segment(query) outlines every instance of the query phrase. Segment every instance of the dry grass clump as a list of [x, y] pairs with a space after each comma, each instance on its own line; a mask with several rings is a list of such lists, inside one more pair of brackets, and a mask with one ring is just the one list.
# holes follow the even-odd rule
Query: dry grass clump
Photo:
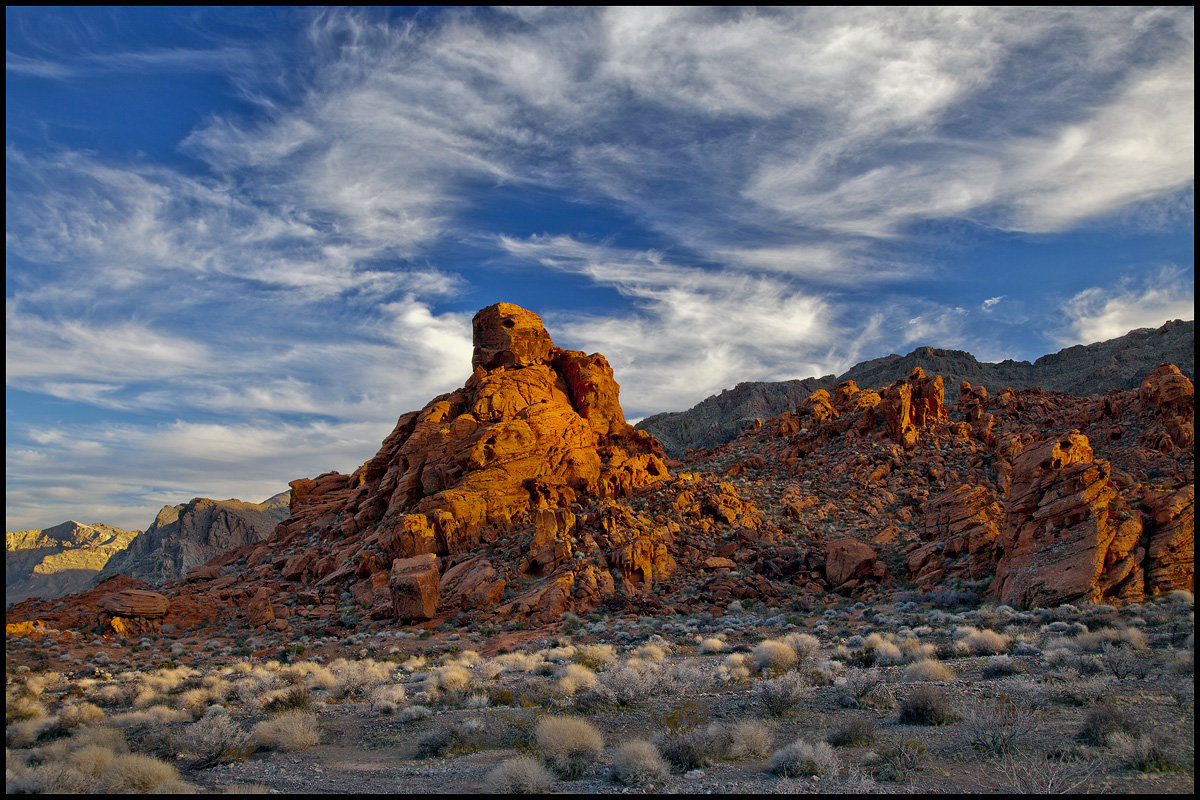
[[899, 782], [907, 780], [928, 761], [927, 747], [916, 738], [908, 738], [901, 742], [888, 745], [875, 750], [870, 763], [873, 777], [877, 780]]
[[6, 696], [6, 725], [19, 722], [42, 719], [48, 715], [47, 707], [32, 695], [21, 695], [17, 696]]
[[281, 714], [271, 719], [255, 724], [249, 737], [255, 746], [265, 749], [291, 751], [303, 750], [317, 745], [320, 739], [316, 715], [298, 711], [294, 711]]
[[124, 728], [151, 725], [160, 725], [193, 720], [193, 715], [188, 711], [181, 709], [176, 709], [163, 705], [157, 705], [147, 708], [130, 711], [113, 715], [109, 720], [111, 724]]
[[269, 715], [294, 711], [316, 711], [322, 704], [313, 694], [311, 689], [304, 685], [293, 685], [288, 687], [267, 692], [263, 697], [261, 703], [262, 710]]
[[1080, 634], [1074, 640], [1074, 645], [1084, 652], [1099, 653], [1104, 649], [1105, 645], [1126, 647], [1135, 650], [1145, 650], [1147, 646], [1145, 634], [1137, 628], [1120, 628], [1106, 627], [1099, 630]]
[[529, 757], [517, 757], [505, 761], [488, 773], [486, 780], [486, 785], [490, 793], [507, 794], [544, 794], [554, 782], [554, 777], [537, 759]]
[[157, 792], [162, 785], [180, 780], [180, 775], [174, 765], [160, 759], [140, 754], [122, 754], [116, 756], [100, 774], [95, 785], [99, 792], [109, 794], [139, 794]]
[[977, 629], [971, 626], [963, 626], [955, 630], [955, 651], [964, 655], [993, 655], [1007, 651], [1012, 646], [1012, 638], [1008, 636], [989, 629]]
[[6, 746], [16, 748], [25, 748], [32, 747], [37, 741], [42, 732], [52, 725], [50, 719], [34, 719], [15, 723], [6, 726]]
[[598, 684], [599, 680], [595, 672], [581, 664], [572, 663], [566, 665], [555, 674], [557, 691], [563, 696], [570, 697], [581, 691], [593, 688]]
[[793, 650], [797, 657], [799, 664], [804, 664], [814, 656], [820, 647], [820, 642], [818, 638], [810, 634], [794, 632], [786, 635], [780, 640]]
[[729, 734], [732, 741], [729, 751], [729, 757], [734, 759], [747, 758], [766, 757], [771, 753], [774, 739], [770, 726], [758, 720], [743, 720], [734, 724]]
[[755, 671], [759, 672], [768, 671], [783, 671], [797, 664], [798, 658], [796, 652], [787, 644], [781, 641], [768, 639], [759, 643], [752, 651], [751, 658]]
[[549, 716], [540, 718], [534, 728], [534, 736], [538, 750], [552, 770], [564, 777], [577, 778], [603, 751], [603, 738], [597, 729], [588, 721], [578, 717], [564, 716]]
[[403, 723], [415, 722], [429, 718], [433, 713], [430, 709], [422, 705], [417, 704], [413, 704], [402, 709], [397, 716], [398, 720]]
[[581, 644], [576, 647], [575, 661], [593, 670], [603, 668], [613, 664], [617, 661], [617, 655], [616, 648], [610, 644]]
[[68, 731], [80, 727], [95, 727], [103, 724], [105, 720], [105, 712], [98, 706], [92, 703], [84, 701], [83, 702], [67, 703], [60, 709], [58, 716], [59, 726]]
[[47, 761], [32, 768], [13, 771], [6, 778], [6, 793], [11, 794], [35, 793], [40, 794], [80, 794], [90, 792], [96, 783], [95, 777], [80, 771], [69, 764], [58, 761]]
[[425, 691], [433, 695], [437, 693], [443, 694], [448, 702], [459, 702], [469, 694], [472, 685], [473, 675], [468, 669], [456, 663], [453, 663], [440, 667], [426, 680]]
[[1024, 674], [1026, 670], [1025, 666], [1020, 662], [1007, 655], [996, 655], [989, 658], [982, 671], [982, 677], [990, 679], [1005, 677]]
[[[350, 661], [338, 659], [330, 664], [330, 668], [338, 682], [334, 690], [349, 698], [365, 697], [372, 687], [392, 681], [392, 669], [389, 665], [376, 662], [372, 659]], [[442, 668], [445, 669], [464, 669], [459, 666]]]
[[279, 670], [279, 676], [289, 683], [314, 689], [332, 689], [338, 685], [338, 677], [328, 668], [313, 661], [303, 661], [284, 666]]
[[788, 672], [776, 678], [761, 681], [755, 685], [751, 693], [756, 705], [771, 716], [783, 716], [797, 711], [813, 694], [814, 690], [798, 672]]
[[814, 743], [803, 740], [797, 740], [778, 750], [771, 756], [769, 769], [774, 774], [790, 778], [812, 776], [822, 777], [836, 774], [838, 767], [837, 757], [830, 745], [823, 742]]
[[726, 649], [726, 643], [721, 639], [714, 637], [698, 637], [699, 652], [703, 654], [710, 653], [720, 653]]
[[947, 682], [955, 679], [956, 675], [953, 669], [947, 665], [935, 659], [926, 658], [912, 663], [904, 670], [903, 677], [906, 682], [930, 681], [935, 682]]
[[655, 745], [643, 739], [634, 739], [620, 746], [615, 752], [613, 758], [612, 779], [617, 782], [629, 786], [645, 785], [654, 781], [664, 779], [668, 773], [668, 767]]
[[929, 685], [919, 685], [911, 690], [900, 703], [899, 722], [903, 724], [930, 725], [941, 725], [952, 724], [960, 719], [949, 698], [940, 688]]
[[666, 657], [668, 653], [667, 649], [658, 644], [652, 643], [648, 643], [640, 646], [633, 651], [632, 656], [636, 658], [656, 664], [661, 663]]
[[377, 714], [391, 714], [396, 712], [407, 697], [405, 687], [399, 684], [377, 686], [370, 691], [370, 698], [373, 709]]
[[734, 653], [727, 657], [719, 668], [719, 673], [725, 680], [732, 681], [746, 680], [750, 676], [752, 663], [747, 655], [740, 653]]

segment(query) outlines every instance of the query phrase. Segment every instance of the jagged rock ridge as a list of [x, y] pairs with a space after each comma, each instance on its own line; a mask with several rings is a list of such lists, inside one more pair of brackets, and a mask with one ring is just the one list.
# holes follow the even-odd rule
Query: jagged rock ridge
[[678, 458], [687, 448], [712, 447], [732, 440], [755, 418], [767, 419], [799, 406], [808, 395], [819, 389], [829, 390], [849, 379], [862, 386], [884, 386], [909, 374], [915, 367], [944, 377], [949, 402], [957, 401], [958, 385], [963, 381], [989, 389], [994, 394], [1006, 387], [1017, 389], [1037, 387], [1083, 396], [1114, 390], [1135, 390], [1148, 372], [1160, 363], [1175, 363], [1184, 375], [1194, 380], [1194, 322], [1174, 320], [1156, 329], [1137, 329], [1119, 338], [1085, 346], [1073, 346], [1030, 362], [1007, 360], [997, 363], [981, 362], [965, 351], [920, 347], [903, 357], [894, 354], [855, 365], [842, 375], [777, 382], [747, 382], [708, 398], [687, 411], [657, 414], [643, 419], [636, 427], [649, 432], [661, 441], [667, 453]]
[[15, 532], [6, 532], [6, 604], [17, 603], [31, 597], [56, 598], [86, 589], [109, 560], [126, 547], [141, 532], [125, 530], [101, 523], [87, 525], [69, 521], [46, 529]]
[[196, 498], [184, 504], [163, 507], [152, 524], [106, 563], [92, 583], [98, 583], [117, 575], [125, 575], [156, 586], [184, 577], [188, 571], [227, 551], [267, 539], [278, 523], [287, 516], [289, 493], [285, 491], [257, 504], [235, 499], [217, 501], [207, 498]]

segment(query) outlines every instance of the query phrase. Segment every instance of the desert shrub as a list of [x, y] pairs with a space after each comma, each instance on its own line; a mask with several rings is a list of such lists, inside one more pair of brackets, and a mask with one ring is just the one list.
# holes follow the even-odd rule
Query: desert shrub
[[388, 714], [395, 713], [406, 699], [407, 695], [404, 687], [399, 684], [389, 684], [375, 687], [369, 692], [373, 710], [380, 714]]
[[598, 758], [603, 749], [603, 738], [597, 729], [588, 721], [578, 717], [562, 716], [548, 716], [540, 718], [534, 728], [534, 737], [539, 751], [552, 770], [564, 777], [579, 777], [585, 768]]
[[701, 638], [698, 644], [701, 653], [720, 653], [726, 649], [726, 643], [719, 638], [711, 637]]
[[1026, 670], [1023, 664], [1007, 655], [997, 655], [989, 658], [982, 671], [982, 677], [989, 679], [1025, 674]]
[[459, 702], [469, 693], [472, 683], [472, 673], [460, 665], [452, 663], [439, 668], [426, 683], [428, 691], [432, 690], [440, 693], [450, 702]]
[[659, 644], [651, 643], [647, 643], [635, 649], [632, 654], [634, 657], [657, 664], [662, 662], [667, 657], [667, 650]]
[[661, 734], [659, 744], [662, 755], [677, 771], [682, 772], [710, 765], [726, 758], [731, 750], [733, 741], [729, 731], [718, 722], [707, 725], [681, 728]]
[[630, 662], [601, 673], [597, 684], [593, 690], [600, 698], [618, 705], [631, 706], [659, 691], [657, 670], [644, 662]]
[[1161, 732], [1154, 731], [1135, 737], [1122, 732], [1111, 733], [1107, 738], [1107, 744], [1123, 767], [1144, 772], [1157, 772], [1171, 770], [1176, 766], [1170, 756], [1167, 739]]
[[613, 755], [612, 777], [614, 781], [629, 786], [643, 785], [667, 777], [668, 767], [658, 749], [650, 742], [640, 739], [634, 739], [620, 746]]
[[925, 745], [916, 738], [908, 738], [901, 742], [888, 745], [877, 749], [871, 765], [873, 777], [877, 780], [896, 782], [903, 782], [912, 776], [929, 759]]
[[1012, 645], [1012, 638], [989, 629], [976, 629], [970, 626], [963, 626], [955, 631], [956, 641], [954, 645], [956, 651], [964, 655], [991, 655], [1004, 652]]
[[740, 653], [735, 653], [727, 656], [719, 670], [720, 674], [727, 680], [744, 680], [750, 676], [751, 670], [751, 663], [750, 659], [747, 655]]
[[300, 711], [293, 711], [278, 715], [273, 718], [256, 724], [251, 731], [251, 741], [259, 748], [275, 750], [294, 751], [310, 748], [319, 743], [319, 734], [316, 715]]
[[873, 721], [866, 717], [854, 716], [842, 723], [828, 738], [828, 743], [836, 747], [869, 745], [876, 737], [876, 729]]
[[433, 712], [428, 708], [422, 705], [414, 704], [401, 709], [397, 717], [400, 722], [405, 723], [423, 720], [429, 718]]
[[934, 658], [937, 651], [937, 649], [933, 644], [923, 643], [913, 635], [902, 639], [898, 644], [898, 646], [904, 659], [908, 661], [915, 661], [926, 659]]
[[166, 783], [180, 780], [180, 774], [174, 765], [160, 759], [141, 754], [122, 754], [116, 756], [100, 774], [95, 785], [98, 791], [108, 794], [140, 794], [156, 792], [160, 786]]
[[823, 742], [812, 743], [802, 740], [797, 740], [772, 754], [769, 770], [774, 774], [790, 778], [806, 776], [815, 776], [822, 777], [835, 774], [838, 767], [837, 757], [831, 746]]
[[353, 661], [339, 659], [329, 665], [337, 681], [336, 690], [346, 697], [353, 698], [366, 696], [370, 689], [391, 680], [391, 667], [368, 659]]
[[794, 672], [789, 672], [772, 679], [762, 680], [754, 686], [751, 694], [755, 704], [766, 713], [773, 716], [781, 716], [795, 712], [813, 695], [813, 688], [806, 683], [802, 676]]
[[865, 638], [862, 649], [856, 659], [865, 666], [878, 665], [892, 665], [902, 663], [905, 659], [905, 655], [898, 645], [877, 633], [871, 633]]
[[430, 732], [417, 741], [415, 756], [419, 758], [442, 757], [457, 755], [475, 751], [482, 747], [486, 739], [486, 728], [483, 722], [477, 719], [468, 719], [455, 724], [446, 725]]
[[1075, 640], [1075, 645], [1085, 652], [1097, 653], [1101, 652], [1106, 644], [1112, 646], [1123, 646], [1135, 650], [1144, 650], [1147, 646], [1145, 634], [1137, 628], [1120, 628], [1106, 627], [1099, 630], [1080, 634]]
[[96, 744], [89, 744], [78, 748], [67, 754], [65, 760], [68, 765], [93, 779], [99, 776], [117, 755], [112, 749]]
[[977, 699], [969, 708], [965, 716], [965, 727], [970, 743], [976, 750], [990, 754], [1002, 754], [1010, 752], [1038, 729], [1038, 720], [1030, 702], [1004, 695], [994, 698]]
[[956, 675], [952, 668], [938, 660], [926, 658], [912, 663], [905, 670], [903, 676], [905, 681], [911, 682], [922, 681], [947, 682], [955, 679]]
[[736, 723], [730, 731], [731, 742], [729, 758], [765, 757], [770, 755], [774, 737], [771, 728], [763, 722], [756, 720], [743, 720]]
[[573, 663], [563, 666], [556, 674], [556, 687], [559, 693], [569, 698], [580, 691], [593, 688], [599, 682], [596, 674], [589, 668], [577, 663]]
[[575, 659], [577, 663], [594, 670], [609, 666], [617, 661], [617, 655], [615, 647], [610, 644], [581, 644], [576, 647]]
[[86, 702], [67, 703], [59, 710], [59, 724], [63, 729], [68, 731], [78, 727], [89, 727], [101, 725], [105, 720], [105, 713], [98, 705]]
[[755, 671], [781, 671], [794, 666], [797, 662], [797, 654], [789, 645], [781, 641], [768, 639], [761, 642], [753, 649], [751, 656]]
[[262, 710], [269, 715], [279, 714], [294, 711], [315, 711], [320, 705], [309, 687], [305, 685], [293, 685], [287, 688], [269, 692], [264, 698], [261, 703]]
[[486, 785], [489, 793], [506, 794], [544, 794], [554, 782], [554, 777], [537, 759], [529, 757], [517, 757], [505, 761], [489, 772], [486, 779]]
[[1150, 662], [1142, 658], [1131, 649], [1104, 642], [1101, 649], [1100, 661], [1114, 677], [1120, 680], [1125, 680], [1130, 678], [1139, 679], [1145, 678], [1149, 672]]
[[32, 768], [10, 776], [6, 784], [6, 793], [69, 794], [80, 794], [89, 792], [96, 783], [95, 777], [80, 771], [71, 765], [60, 761], [47, 761]]
[[814, 656], [821, 645], [818, 639], [810, 634], [793, 632], [783, 637], [781, 641], [792, 649], [796, 656], [798, 664], [804, 664]]
[[936, 686], [921, 685], [911, 689], [900, 703], [899, 722], [905, 724], [932, 725], [944, 725], [956, 722], [959, 717], [946, 693]]
[[207, 715], [198, 721], [187, 726], [178, 738], [177, 745], [179, 749], [195, 758], [197, 767], [203, 767], [218, 763], [242, 759], [250, 755], [252, 751], [249, 734], [225, 713], [219, 712]]
[[540, 655], [547, 661], [559, 663], [573, 658], [577, 652], [577, 648], [570, 645], [565, 645], [540, 651]]
[[1087, 744], [1094, 746], [1105, 746], [1110, 735], [1118, 733], [1133, 737], [1139, 736], [1142, 732], [1141, 725], [1128, 713], [1112, 705], [1104, 704], [1089, 712], [1076, 738]]
[[6, 724], [40, 719], [46, 717], [48, 713], [46, 706], [31, 696], [24, 695], [10, 698], [6, 696]]
[[998, 764], [999, 779], [994, 787], [1003, 792], [1020, 795], [1033, 794], [1064, 794], [1082, 792], [1084, 786], [1099, 767], [1099, 761], [1080, 761], [1061, 754], [1045, 758], [1040, 754], [1023, 757], [1006, 755]]

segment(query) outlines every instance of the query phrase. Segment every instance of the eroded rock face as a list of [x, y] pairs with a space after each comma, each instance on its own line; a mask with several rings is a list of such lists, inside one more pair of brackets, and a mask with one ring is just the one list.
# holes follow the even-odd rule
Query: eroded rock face
[[139, 536], [140, 531], [128, 531], [99, 523], [87, 525], [69, 521], [46, 529], [15, 532], [6, 532], [6, 603], [15, 603], [33, 597], [52, 599], [88, 588], [110, 560], [117, 556]]
[[[503, 302], [482, 310], [474, 317], [474, 372], [463, 388], [433, 400], [423, 410], [403, 415], [377, 455], [350, 476], [333, 473], [292, 483], [291, 517], [279, 528], [284, 539], [313, 535], [347, 542], [327, 559], [291, 560], [284, 567], [285, 575], [324, 581], [368, 576], [393, 561], [430, 553], [449, 558], [446, 576], [451, 604], [478, 606], [495, 603], [510, 577], [495, 559], [461, 574], [453, 571], [483, 546], [513, 554], [504, 563], [526, 577], [549, 581], [580, 598], [610, 591], [605, 580], [556, 580], [568, 572], [615, 569], [627, 575], [630, 588], [645, 589], [674, 566], [655, 536], [635, 525], [616, 530], [601, 513], [584, 526], [576, 512], [581, 496], [594, 501], [627, 497], [670, 478], [657, 441], [625, 423], [612, 370], [603, 356], [556, 348], [536, 313]], [[539, 600], [530, 607], [549, 612], [561, 603]]]
[[1087, 437], [1077, 432], [1033, 444], [1018, 456], [1013, 466], [1013, 482], [1007, 498], [1005, 524], [999, 545], [1000, 555], [993, 589], [999, 602], [1023, 607], [1056, 605], [1067, 602], [1123, 599], [1124, 595], [1139, 597], [1143, 594], [1142, 553], [1137, 552], [1143, 530], [1140, 517], [1132, 513], [1111, 483], [1111, 466], [1107, 461], [1095, 460]]

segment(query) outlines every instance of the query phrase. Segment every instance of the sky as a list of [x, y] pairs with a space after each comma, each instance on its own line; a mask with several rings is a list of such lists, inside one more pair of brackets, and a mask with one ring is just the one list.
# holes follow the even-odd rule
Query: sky
[[296, 478], [354, 469], [374, 453], [399, 416], [462, 384], [470, 373], [470, 319], [477, 309], [504, 300], [539, 312], [557, 345], [607, 355], [629, 418], [685, 408], [739, 382], [836, 374], [861, 361], [926, 345], [967, 350], [983, 360], [1026, 359], [1194, 315], [1194, 12], [1192, 8], [553, 9], [7, 8], [6, 13], [6, 529], [41, 528], [70, 519], [144, 529], [160, 507], [200, 496], [263, 500]]

